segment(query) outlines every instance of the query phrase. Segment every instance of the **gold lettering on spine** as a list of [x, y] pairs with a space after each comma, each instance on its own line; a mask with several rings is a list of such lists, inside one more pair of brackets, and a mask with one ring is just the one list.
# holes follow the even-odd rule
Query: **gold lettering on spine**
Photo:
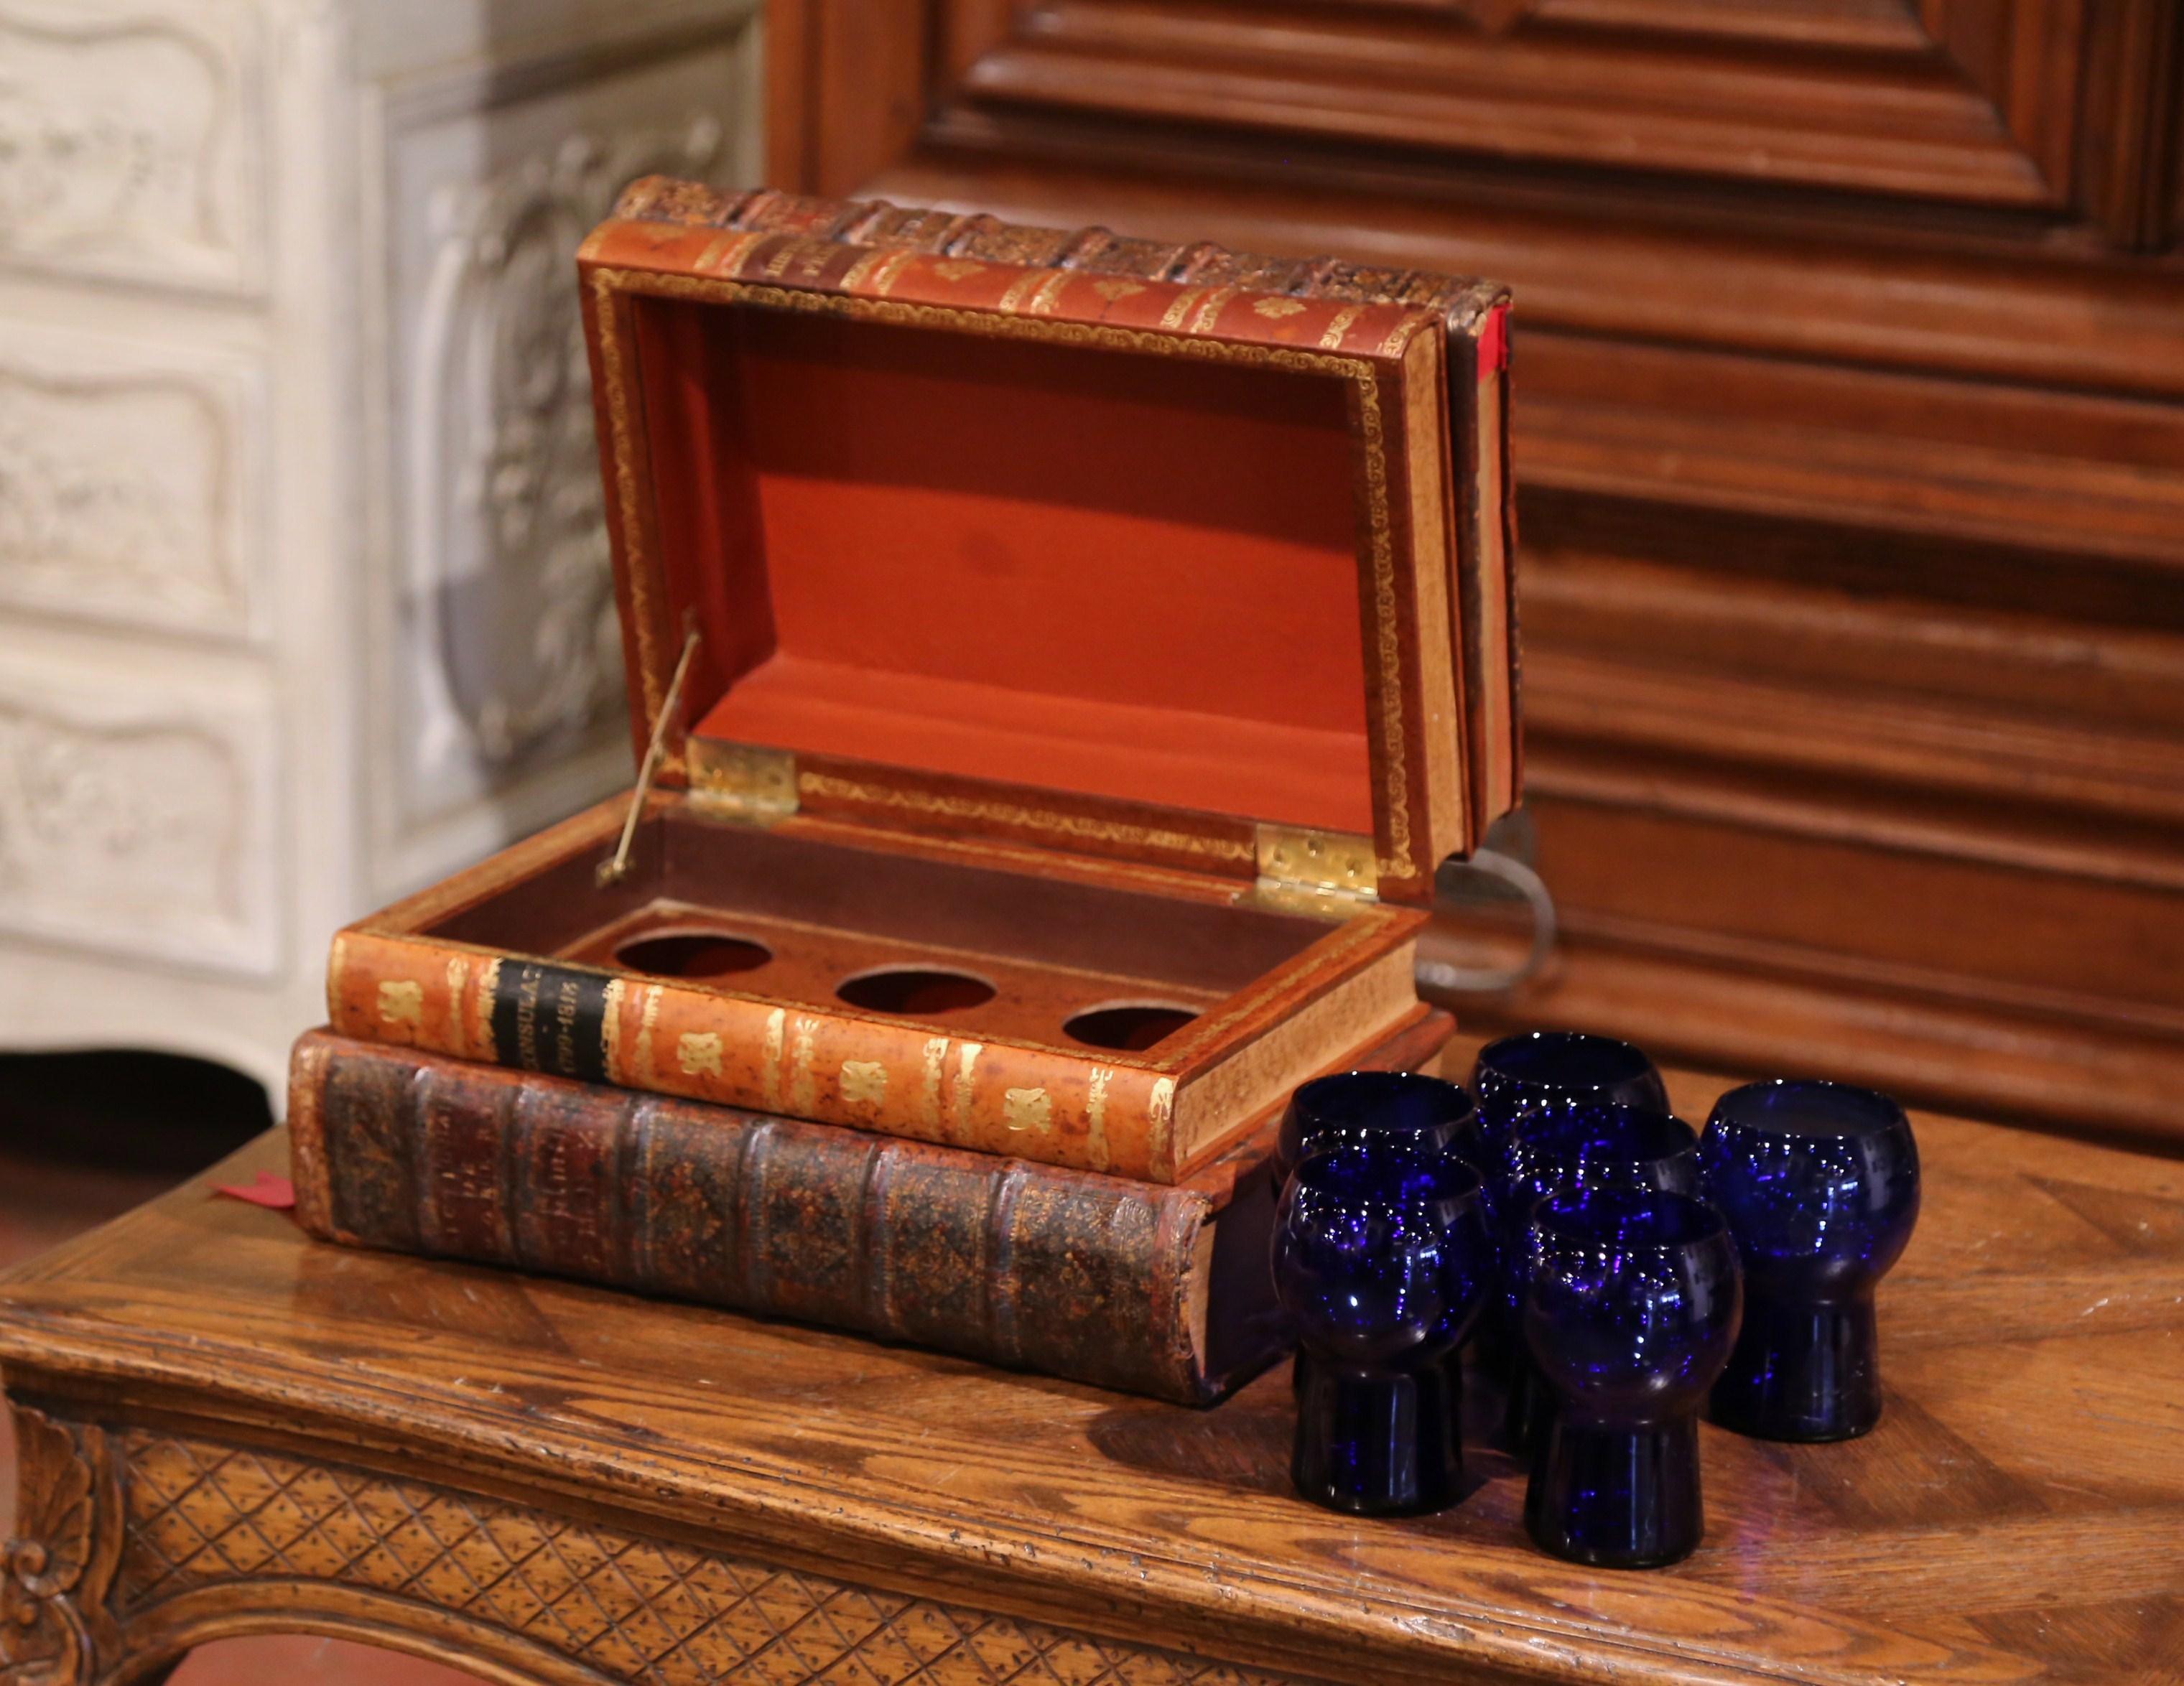
[[655, 1043], [662, 992], [660, 986], [645, 986], [644, 993], [635, 1059], [635, 1080], [637, 1088], [649, 1088], [654, 1086], [656, 1075]]
[[524, 1070], [536, 1071], [541, 1069], [538, 1050], [537, 1020], [540, 975], [537, 965], [526, 965], [519, 975], [515, 1016], [517, 1060]]
[[950, 1044], [949, 1038], [928, 1038], [923, 1046], [922, 1055], [923, 1084], [921, 1097], [919, 1116], [922, 1122], [937, 1134], [942, 1123], [942, 1090], [946, 1055]]
[[854, 291], [888, 256], [888, 248], [876, 248], [857, 260], [843, 275], [841, 285], [844, 291]]
[[1349, 305], [1339, 310], [1332, 319], [1318, 341], [1321, 348], [1329, 350], [1339, 349], [1347, 331], [1362, 313], [1362, 306]]
[[827, 243], [796, 238], [788, 241], [769, 258], [762, 271], [767, 278], [778, 279], [784, 275], [792, 265], [802, 261], [808, 272], [816, 264], [823, 264], [826, 257], [835, 248]]
[[1087, 1100], [1086, 1163], [1095, 1171], [1105, 1171], [1109, 1167], [1110, 1159], [1105, 1119], [1107, 1089], [1114, 1074], [1112, 1069], [1095, 1066], [1091, 1071]]
[[969, 1140], [975, 1067], [983, 1045], [967, 1041], [958, 1046], [958, 1064], [950, 1098], [950, 1139], [959, 1145], [967, 1144]]
[[472, 1039], [473, 1048], [488, 1060], [498, 1063], [501, 1056], [493, 1016], [503, 960], [496, 955], [489, 960], [481, 971], [473, 997], [476, 1005], [476, 1023]]
[[623, 980], [616, 978], [610, 981], [605, 988], [600, 1032], [604, 1070], [608, 1081], [619, 1083], [626, 1080], [620, 1064], [621, 1016], [626, 987]]
[[554, 1044], [557, 1072], [573, 1075], [578, 1068], [576, 1057], [576, 1020], [581, 1007], [582, 983], [576, 978], [565, 978], [559, 982], [554, 1004]]
[[780, 1064], [783, 1050], [787, 1010], [777, 1007], [771, 1011], [766, 1020], [762, 1047], [761, 1093], [766, 1110], [779, 1111], [781, 1104]]
[[818, 1021], [800, 1015], [795, 1021], [791, 1049], [793, 1067], [790, 1095], [790, 1110], [802, 1116], [811, 1116], [816, 1106], [816, 1083], [812, 1067], [815, 1053], [815, 1034]]

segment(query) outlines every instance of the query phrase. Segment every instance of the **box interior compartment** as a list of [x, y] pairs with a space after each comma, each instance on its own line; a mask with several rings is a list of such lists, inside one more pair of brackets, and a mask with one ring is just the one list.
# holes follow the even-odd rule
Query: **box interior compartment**
[[638, 827], [627, 879], [601, 889], [593, 875], [614, 840], [571, 856], [428, 926], [430, 934], [492, 948], [749, 993], [821, 1010], [854, 1008], [930, 1024], [946, 1033], [1004, 1036], [1061, 1046], [1145, 1050], [1304, 950], [1329, 930], [1324, 919], [909, 854], [752, 827], [671, 808], [655, 811]]
[[648, 298], [633, 303], [632, 342], [667, 626], [693, 614], [705, 637], [687, 697], [694, 736], [1001, 782], [1355, 833], [1373, 832], [1351, 392], [1339, 376], [1263, 364], [1018, 338], [821, 314]]

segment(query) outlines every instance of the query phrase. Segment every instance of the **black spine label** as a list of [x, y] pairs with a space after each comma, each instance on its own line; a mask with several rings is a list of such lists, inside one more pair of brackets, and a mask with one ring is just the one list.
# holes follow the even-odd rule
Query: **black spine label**
[[534, 962], [504, 962], [499, 971], [492, 1014], [494, 1043], [502, 1064], [593, 1082], [608, 1082], [605, 1027], [610, 977], [604, 974]]

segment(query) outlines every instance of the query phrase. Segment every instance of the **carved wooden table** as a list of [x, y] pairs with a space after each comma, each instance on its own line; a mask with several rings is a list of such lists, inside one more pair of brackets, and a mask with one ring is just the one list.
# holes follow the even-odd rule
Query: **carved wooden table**
[[[308, 1629], [453, 1660], [502, 1682], [1155, 1683], [1335, 1680], [2176, 1681], [2184, 1652], [2184, 1166], [1962, 1122], [1921, 1119], [1929, 1197], [1921, 1231], [1882, 1296], [1888, 1413], [1869, 1439], [1834, 1448], [1772, 1448], [1705, 1431], [1709, 1540], [1688, 1564], [1653, 1574], [1591, 1573], [1535, 1555], [1518, 1531], [1521, 1477], [1499, 1454], [1474, 1454], [1479, 1488], [1454, 1512], [1410, 1524], [1356, 1524], [1305, 1506], [1286, 1493], [1287, 1377], [1268, 1375], [1225, 1408], [1198, 1414], [801, 1329], [485, 1271], [347, 1252], [305, 1242], [285, 1216], [206, 1197], [207, 1178], [0, 1283], [0, 1348], [22, 1448], [23, 1490], [0, 1629], [8, 1683], [154, 1681], [191, 1644], [234, 1633]], [[218, 1174], [226, 1180], [283, 1156], [272, 1137]], [[1682, 1107], [1700, 1116], [1719, 1084], [1678, 1081]]]

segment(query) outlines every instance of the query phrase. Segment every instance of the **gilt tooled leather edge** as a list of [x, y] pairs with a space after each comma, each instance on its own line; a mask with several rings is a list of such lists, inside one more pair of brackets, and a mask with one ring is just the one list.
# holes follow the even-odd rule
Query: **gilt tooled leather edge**
[[935, 255], [1173, 282], [1338, 299], [1361, 304], [1398, 304], [1440, 312], [1452, 331], [1470, 335], [1510, 293], [1502, 283], [1414, 270], [1352, 264], [1326, 254], [1297, 259], [1233, 250], [1210, 241], [1173, 244], [1123, 237], [1099, 225], [1068, 230], [1009, 223], [985, 214], [956, 214], [876, 200], [842, 200], [799, 196], [769, 189], [735, 193], [661, 175], [632, 182], [613, 209], [616, 220], [666, 222], [748, 232], [790, 233], [851, 246], [901, 248]]

